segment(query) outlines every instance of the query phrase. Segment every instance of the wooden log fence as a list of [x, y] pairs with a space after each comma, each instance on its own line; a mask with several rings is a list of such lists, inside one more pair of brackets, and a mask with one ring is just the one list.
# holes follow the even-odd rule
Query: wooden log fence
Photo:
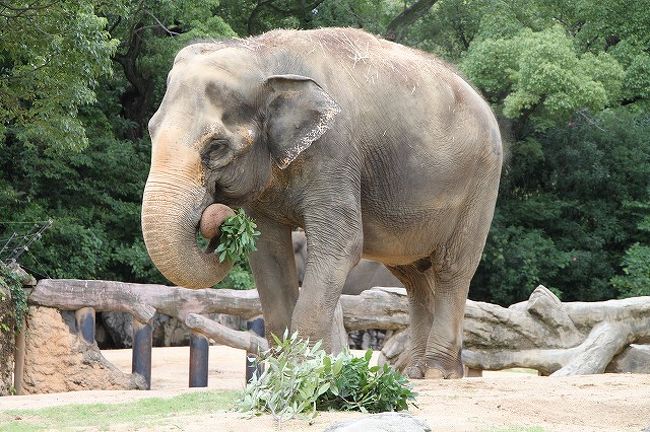
[[[540, 286], [534, 291], [529, 300], [506, 308], [496, 305], [468, 300], [466, 304], [463, 359], [473, 375], [480, 375], [481, 370], [527, 367], [537, 369], [543, 374], [565, 375], [570, 374], [631, 371], [650, 372], [650, 348], [633, 345], [650, 343], [650, 296], [590, 303], [579, 302], [563, 303], [547, 289]], [[243, 291], [222, 289], [193, 290], [179, 287], [94, 280], [60, 280], [44, 279], [28, 290], [28, 303], [75, 312], [81, 335], [86, 341], [94, 341], [94, 311], [123, 311], [133, 315], [133, 372], [144, 376], [149, 388], [151, 381], [151, 321], [156, 311], [178, 319], [191, 330], [189, 386], [207, 386], [208, 339], [255, 354], [269, 347], [260, 323], [250, 325], [253, 331], [235, 331], [205, 316], [216, 313], [235, 315], [251, 320], [261, 315], [261, 305], [256, 290]], [[343, 325], [347, 331], [370, 329], [392, 330], [394, 336], [386, 340], [380, 358], [401, 367], [408, 361], [408, 305], [405, 289], [377, 287], [355, 296], [341, 295]], [[255, 372], [251, 369], [247, 373], [247, 380]]]
[[[156, 311], [176, 318], [190, 327], [190, 354], [189, 387], [206, 387], [208, 383], [208, 371], [209, 337], [222, 344], [246, 349], [252, 355], [268, 347], [267, 341], [251, 332], [258, 331], [263, 337], [263, 323], [254, 325], [249, 332], [239, 332], [199, 314], [224, 313], [251, 318], [261, 315], [261, 306], [256, 292], [247, 291], [221, 292], [211, 289], [197, 290], [159, 285], [132, 284], [110, 281], [86, 280], [58, 280], [44, 279], [32, 287], [26, 287], [29, 305], [51, 307], [61, 310], [74, 312], [78, 334], [87, 343], [95, 343], [95, 316], [97, 311], [116, 311], [130, 313], [133, 317], [132, 373], [141, 375], [145, 379], [147, 389], [151, 388], [152, 328], [151, 322]], [[24, 359], [24, 330], [18, 335], [15, 359], [14, 380], [17, 393], [21, 394]], [[257, 369], [257, 365], [253, 364], [249, 366], [251, 376]], [[222, 294], [226, 294], [226, 301], [221, 306]], [[242, 345], [244, 340], [249, 340], [247, 346]]]
[[[598, 302], [562, 302], [547, 288], [540, 286], [533, 291], [528, 301], [515, 304], [507, 308], [490, 303], [467, 301], [465, 308], [463, 362], [469, 368], [479, 370], [497, 370], [519, 367], [535, 369], [541, 374], [557, 376], [614, 372], [650, 373], [650, 328], [650, 296]], [[401, 367], [409, 362], [408, 333], [402, 332], [384, 343], [382, 358]]]

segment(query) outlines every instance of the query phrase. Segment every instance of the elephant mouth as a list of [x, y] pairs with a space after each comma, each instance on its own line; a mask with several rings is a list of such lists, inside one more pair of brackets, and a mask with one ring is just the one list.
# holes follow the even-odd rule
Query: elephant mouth
[[[210, 254], [214, 253], [219, 244], [219, 237], [215, 237], [211, 239], [204, 239], [208, 242], [207, 244], [203, 250], [205, 254]], [[197, 234], [200, 234], [198, 228], [197, 226]]]

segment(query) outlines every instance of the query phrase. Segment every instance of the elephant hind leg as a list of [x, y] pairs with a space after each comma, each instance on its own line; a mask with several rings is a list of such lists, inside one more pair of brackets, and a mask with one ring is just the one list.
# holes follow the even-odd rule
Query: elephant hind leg
[[465, 303], [474, 267], [471, 265], [462, 267], [443, 265], [432, 256], [434, 265], [424, 271], [416, 264], [388, 268], [406, 287], [409, 299], [410, 316], [410, 359], [405, 369], [406, 375], [410, 378], [446, 379], [463, 377], [463, 367], [461, 356], [463, 320]]
[[449, 278], [443, 273], [434, 273], [433, 279], [436, 289], [434, 304], [435, 313], [426, 344], [425, 362], [426, 368], [424, 374], [426, 378], [462, 378], [464, 373], [461, 357], [464, 308], [471, 279], [471, 275], [455, 275]]
[[410, 340], [410, 359], [404, 371], [409, 378], [418, 379], [424, 378], [427, 369], [426, 362], [427, 344], [434, 319], [434, 304], [435, 306], [433, 279], [430, 272], [420, 272], [416, 265], [404, 265], [402, 266], [387, 266], [390, 272], [400, 280], [407, 290], [409, 300]]
[[457, 228], [447, 243], [439, 246], [431, 255], [431, 267], [423, 273], [431, 286], [435, 288], [433, 302], [433, 319], [426, 345], [424, 378], [463, 378], [463, 366], [461, 357], [464, 311], [471, 280], [479, 264], [492, 217], [493, 207], [479, 203], [469, 208], [464, 217], [459, 220]]

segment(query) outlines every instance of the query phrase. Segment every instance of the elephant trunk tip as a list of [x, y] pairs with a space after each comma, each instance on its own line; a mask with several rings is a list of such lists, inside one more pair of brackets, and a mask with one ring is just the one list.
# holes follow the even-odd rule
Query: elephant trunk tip
[[220, 234], [220, 227], [227, 218], [236, 214], [229, 206], [217, 203], [208, 206], [202, 213], [199, 224], [199, 233], [205, 238], [212, 241], [212, 240], [217, 239]]
[[[150, 193], [143, 204], [142, 221], [143, 236], [147, 250], [152, 261], [162, 274], [173, 283], [179, 286], [196, 289], [209, 288], [222, 281], [233, 266], [230, 261], [220, 262], [217, 256], [213, 253], [219, 242], [219, 227], [228, 216], [234, 215], [234, 211], [226, 206], [218, 204], [209, 205], [202, 213], [191, 211], [199, 205], [182, 205], [162, 207], [159, 203], [169, 203], [168, 198]], [[199, 233], [210, 241], [206, 250], [199, 246], [197, 235]]]

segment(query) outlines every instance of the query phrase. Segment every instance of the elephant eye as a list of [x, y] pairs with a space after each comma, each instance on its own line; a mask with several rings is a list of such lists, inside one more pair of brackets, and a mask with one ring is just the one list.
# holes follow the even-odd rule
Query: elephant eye
[[221, 139], [215, 139], [211, 140], [208, 146], [208, 147], [210, 151], [219, 149], [220, 148], [227, 145], [228, 141], [223, 138], [219, 138]]
[[208, 144], [204, 147], [204, 151], [202, 153], [202, 159], [205, 164], [215, 161], [226, 154], [228, 147], [228, 140], [223, 138], [215, 138], [208, 142]]

